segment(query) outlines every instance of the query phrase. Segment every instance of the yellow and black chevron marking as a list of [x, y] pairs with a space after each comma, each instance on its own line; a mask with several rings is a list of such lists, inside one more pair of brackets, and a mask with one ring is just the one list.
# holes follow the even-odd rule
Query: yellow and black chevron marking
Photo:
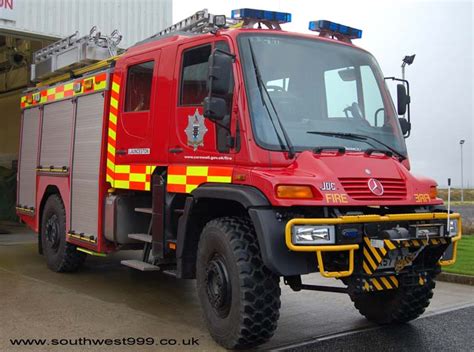
[[364, 257], [363, 264], [363, 268], [364, 272], [370, 275], [371, 274], [376, 271], [377, 267], [379, 266], [383, 259], [387, 254], [389, 250], [393, 249], [396, 247], [390, 248], [388, 247], [386, 241], [383, 248], [377, 248], [372, 246], [368, 237], [364, 237], [363, 255]]
[[422, 246], [433, 245], [437, 245], [448, 244], [449, 240], [444, 238], [430, 239], [397, 240], [384, 240], [384, 246], [381, 248], [377, 248], [372, 246], [369, 238], [364, 236], [363, 255], [364, 258], [363, 263], [363, 269], [365, 273], [370, 275], [375, 271], [389, 251], [400, 248], [414, 248]]
[[365, 279], [364, 285], [363, 286], [363, 290], [366, 291], [380, 291], [394, 289], [398, 288], [399, 284], [398, 280], [395, 275], [391, 275], [389, 276], [379, 277], [375, 278], [371, 278]]

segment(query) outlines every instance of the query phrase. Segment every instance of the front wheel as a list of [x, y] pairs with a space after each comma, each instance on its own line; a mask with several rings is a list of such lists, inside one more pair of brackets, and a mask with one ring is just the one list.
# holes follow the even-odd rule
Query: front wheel
[[351, 298], [359, 312], [369, 320], [379, 324], [404, 323], [417, 318], [424, 313], [426, 307], [428, 306], [433, 295], [433, 290], [435, 286], [435, 280], [429, 276], [423, 285], [415, 286], [400, 287], [394, 290], [364, 293], [357, 293], [351, 294]]
[[280, 296], [279, 277], [270, 271], [263, 263], [255, 232], [249, 219], [234, 217], [226, 217], [210, 221], [203, 229], [199, 243], [197, 258], [197, 289], [206, 323], [212, 337], [224, 347], [229, 349], [254, 347], [265, 342], [273, 336], [279, 316]]

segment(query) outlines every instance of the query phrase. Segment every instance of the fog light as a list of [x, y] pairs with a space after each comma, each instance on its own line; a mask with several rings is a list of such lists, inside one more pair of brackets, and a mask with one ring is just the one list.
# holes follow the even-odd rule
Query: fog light
[[322, 226], [300, 225], [294, 225], [292, 233], [292, 241], [294, 245], [303, 244], [335, 244], [335, 230], [334, 226]]

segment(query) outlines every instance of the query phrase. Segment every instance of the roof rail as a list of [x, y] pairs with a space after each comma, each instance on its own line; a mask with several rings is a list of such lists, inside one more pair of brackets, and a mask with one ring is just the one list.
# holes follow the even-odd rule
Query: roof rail
[[175, 32], [202, 33], [207, 33], [217, 28], [214, 22], [215, 15], [209, 13], [207, 9], [203, 9], [188, 17], [172, 25], [149, 37], [137, 43], [138, 44], [151, 41], [151, 40], [166, 36], [174, 33]]
[[90, 34], [79, 38], [79, 31], [72, 34], [37, 51], [33, 55], [33, 63], [31, 66], [31, 81], [36, 82], [46, 79], [53, 76], [67, 72], [74, 69], [116, 56], [117, 54], [117, 47], [123, 37], [118, 30], [114, 30], [110, 35], [103, 35], [99, 30], [97, 26], [91, 27]]

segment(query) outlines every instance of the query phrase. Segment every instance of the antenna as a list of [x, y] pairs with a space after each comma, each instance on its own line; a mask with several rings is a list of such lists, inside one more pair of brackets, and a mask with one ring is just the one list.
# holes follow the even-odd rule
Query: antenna
[[451, 208], [450, 210], [451, 194], [451, 178], [448, 178], [448, 189], [447, 214], [447, 233], [449, 237], [450, 235], [450, 227], [451, 229], [450, 222], [450, 216]]

